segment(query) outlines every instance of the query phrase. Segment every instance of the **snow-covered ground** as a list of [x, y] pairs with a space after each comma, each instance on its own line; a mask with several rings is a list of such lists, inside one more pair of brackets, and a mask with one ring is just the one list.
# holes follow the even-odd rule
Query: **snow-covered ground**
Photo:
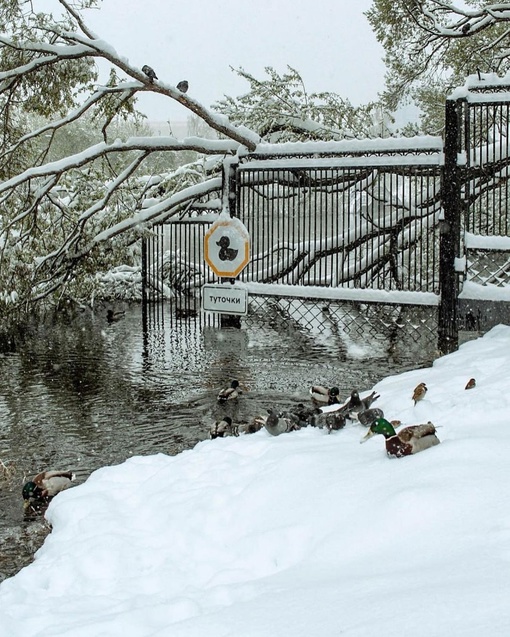
[[[376, 386], [385, 415], [406, 425], [433, 421], [442, 444], [411, 457], [388, 459], [381, 435], [359, 445], [366, 429], [354, 423], [328, 435], [325, 430], [310, 428], [272, 438], [264, 429], [256, 434], [202, 442], [177, 456], [134, 457], [120, 465], [97, 470], [86, 482], [57, 496], [46, 513], [54, 529], [31, 565], [0, 585], [0, 637], [311, 637], [509, 637], [510, 628], [510, 327], [500, 325], [478, 340], [464, 344], [458, 352], [435, 361], [434, 366], [387, 378]], [[428, 384], [428, 394], [415, 407], [410, 397], [419, 381]], [[471, 376], [477, 380], [475, 389], [464, 389]]]

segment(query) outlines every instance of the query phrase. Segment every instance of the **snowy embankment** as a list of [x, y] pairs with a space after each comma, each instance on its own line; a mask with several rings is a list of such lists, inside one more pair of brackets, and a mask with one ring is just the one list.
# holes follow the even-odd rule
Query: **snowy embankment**
[[[466, 344], [457, 352], [436, 361], [433, 367], [387, 378], [375, 386], [381, 396], [376, 404], [386, 415], [407, 425], [433, 421], [442, 444], [402, 460], [387, 458], [380, 435], [360, 446], [365, 429], [357, 423], [328, 435], [325, 430], [310, 428], [272, 438], [264, 429], [256, 434], [201, 442], [194, 449], [175, 456], [134, 457], [121, 465], [95, 471], [85, 483], [57, 496], [46, 514], [54, 529], [37, 555], [35, 562], [0, 586], [0, 637], [166, 637], [311, 637], [391, 637], [474, 636], [507, 637], [510, 633], [510, 470], [510, 327], [498, 326], [484, 337]], [[419, 381], [428, 385], [426, 397], [414, 407], [411, 395]], [[464, 389], [471, 376], [477, 379], [475, 389]]]

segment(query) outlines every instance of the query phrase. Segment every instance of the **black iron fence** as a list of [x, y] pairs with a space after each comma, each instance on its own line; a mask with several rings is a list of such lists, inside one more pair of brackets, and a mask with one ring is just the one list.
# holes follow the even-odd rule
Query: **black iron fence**
[[458, 297], [458, 326], [462, 328], [485, 330], [500, 322], [510, 322], [510, 189], [510, 114], [509, 87], [490, 78], [475, 76], [469, 79], [461, 97], [450, 101], [448, 106], [450, 114], [447, 126], [457, 129], [458, 190], [457, 194], [458, 220], [458, 238], [455, 254], [459, 279], [457, 287]]
[[[457, 348], [459, 326], [468, 329], [483, 327], [485, 300], [500, 301], [510, 277], [510, 250], [508, 202], [510, 104], [485, 86], [446, 102], [446, 140], [435, 137], [263, 146], [254, 153], [241, 156], [238, 164], [226, 163], [223, 188], [208, 212], [204, 202], [156, 227], [144, 243], [144, 274], [146, 301], [170, 298], [175, 320], [192, 317], [210, 324], [220, 324], [219, 316], [201, 311], [200, 294], [203, 284], [219, 280], [204, 262], [204, 237], [217, 216], [219, 201], [228, 201], [230, 214], [242, 220], [250, 235], [251, 259], [238, 278], [249, 291], [250, 309], [243, 323], [258, 322], [301, 329], [341, 331], [397, 340], [405, 335], [417, 342], [428, 333], [445, 353]], [[491, 317], [501, 316], [501, 306]]]

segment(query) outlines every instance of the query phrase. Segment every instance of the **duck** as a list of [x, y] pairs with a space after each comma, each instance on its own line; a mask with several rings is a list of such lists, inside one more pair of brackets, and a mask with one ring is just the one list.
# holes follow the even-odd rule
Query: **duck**
[[209, 433], [211, 439], [220, 438], [218, 437], [239, 436], [239, 430], [237, 426], [233, 424], [232, 418], [226, 416], [221, 419], [216, 421], [211, 428]]
[[254, 418], [249, 422], [245, 423], [241, 428], [242, 433], [246, 434], [250, 434], [255, 433], [259, 431], [264, 427], [264, 423], [268, 417], [265, 416], [258, 416]]
[[425, 383], [419, 383], [415, 388], [413, 394], [412, 399], [414, 402], [415, 407], [417, 405], [416, 404], [424, 398], [428, 390], [428, 389]]
[[230, 400], [234, 400], [238, 398], [242, 394], [242, 390], [240, 389], [240, 385], [238, 380], [235, 379], [231, 381], [231, 385], [220, 390], [217, 397], [217, 401], [220, 403], [225, 403]]
[[292, 419], [282, 414], [278, 414], [274, 409], [268, 409], [268, 416], [263, 421], [263, 425], [271, 435], [276, 436], [292, 431], [300, 429], [300, 426]]
[[326, 414], [325, 415], [325, 424], [329, 434], [333, 431], [339, 430], [345, 427], [346, 421], [345, 417], [342, 413], [338, 412], [331, 412]]
[[361, 425], [369, 427], [379, 418], [384, 418], [384, 413], [381, 409], [377, 408], [372, 408], [360, 412], [356, 414], [356, 419]]
[[46, 507], [49, 503], [57, 494], [71, 486], [75, 476], [71, 471], [43, 471], [35, 476], [32, 480], [25, 483], [22, 490], [22, 496], [24, 500], [24, 506], [25, 510], [29, 509], [33, 511], [37, 511]]
[[310, 387], [310, 393], [312, 401], [318, 403], [330, 405], [339, 403], [339, 394], [340, 392], [338, 387], [333, 387], [329, 388], [322, 386], [319, 385]]
[[297, 419], [297, 423], [302, 427], [315, 424], [315, 418], [322, 413], [319, 407], [306, 407], [303, 403], [299, 403], [296, 405], [292, 406], [289, 410], [291, 417]]
[[108, 309], [106, 319], [107, 317], [107, 322], [110, 323], [116, 322], [123, 318], [125, 315], [125, 311], [115, 311], [115, 313], [112, 309]]
[[378, 418], [370, 427], [366, 435], [359, 441], [363, 443], [373, 436], [379, 434], [385, 436], [385, 445], [388, 456], [398, 458], [415, 454], [441, 443], [436, 434], [436, 429], [432, 422], [404, 427], [397, 433], [394, 428], [393, 424], [382, 418]]

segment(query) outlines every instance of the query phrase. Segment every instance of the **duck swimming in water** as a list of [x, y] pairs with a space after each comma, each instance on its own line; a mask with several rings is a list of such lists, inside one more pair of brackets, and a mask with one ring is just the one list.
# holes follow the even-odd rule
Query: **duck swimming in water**
[[24, 508], [34, 511], [40, 510], [48, 505], [55, 495], [70, 487], [74, 478], [74, 474], [70, 471], [45, 471], [36, 475], [33, 480], [28, 482], [23, 486], [22, 493], [24, 501]]
[[339, 403], [339, 387], [333, 387], [329, 388], [322, 386], [312, 386], [310, 389], [310, 395], [313, 402], [321, 404], [325, 404], [330, 405]]
[[242, 393], [239, 382], [238, 380], [234, 379], [229, 386], [220, 390], [217, 397], [217, 401], [220, 403], [225, 403], [228, 401], [237, 399]]

